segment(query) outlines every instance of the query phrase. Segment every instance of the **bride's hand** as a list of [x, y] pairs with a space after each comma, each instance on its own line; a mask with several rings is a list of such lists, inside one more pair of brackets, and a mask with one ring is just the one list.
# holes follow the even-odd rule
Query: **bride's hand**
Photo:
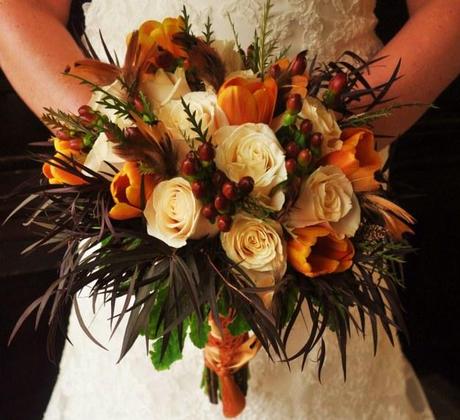
[[[417, 103], [432, 104], [437, 97], [460, 73], [460, 0], [407, 0], [410, 17], [406, 24], [386, 46], [379, 52], [378, 56], [389, 56], [382, 62], [371, 69], [371, 74], [365, 78], [374, 86], [386, 81], [401, 57], [401, 69], [400, 74], [404, 76], [395, 83], [388, 93], [387, 97], [395, 97], [397, 103]], [[391, 117], [379, 120], [375, 125], [376, 133], [392, 136], [394, 138], [382, 140], [379, 146], [383, 147], [410, 128], [426, 110], [427, 106], [414, 106], [397, 110]]]
[[44, 106], [57, 108], [69, 111], [76, 111], [80, 105], [86, 103], [90, 97], [90, 92], [87, 87], [81, 85], [75, 80], [62, 74], [66, 66], [84, 57], [82, 53], [66, 28], [70, 7], [70, 0], [2, 0], [0, 4], [0, 20], [2, 28], [0, 32], [0, 66], [18, 93], [36, 115], [41, 116]]

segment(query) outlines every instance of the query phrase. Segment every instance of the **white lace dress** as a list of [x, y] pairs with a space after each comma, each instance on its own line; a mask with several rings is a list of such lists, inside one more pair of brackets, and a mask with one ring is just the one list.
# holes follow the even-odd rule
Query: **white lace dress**
[[[89, 299], [80, 298], [80, 308], [94, 335], [112, 350], [107, 352], [95, 346], [81, 330], [74, 315], [71, 316], [68, 334], [74, 346], [67, 344], [62, 358], [60, 375], [45, 416], [46, 420], [108, 419], [112, 420], [215, 419], [222, 418], [221, 407], [211, 405], [200, 387], [203, 362], [202, 351], [186, 344], [183, 360], [175, 363], [169, 371], [155, 372], [147, 356], [144, 341], [140, 339], [118, 366], [116, 362], [121, 345], [121, 333], [108, 341], [108, 311], [102, 307], [94, 317]], [[317, 419], [429, 419], [433, 417], [417, 378], [397, 345], [393, 348], [381, 330], [377, 357], [373, 356], [372, 339], [364, 340], [356, 335], [349, 340], [347, 382], [342, 380], [340, 358], [334, 334], [326, 334], [328, 349], [322, 384], [318, 382], [314, 357], [307, 364], [302, 373], [295, 363], [290, 373], [285, 365], [270, 362], [262, 350], [250, 364], [251, 375], [246, 409], [239, 418], [252, 420]], [[318, 53], [321, 60], [334, 59], [347, 48], [365, 57], [369, 57], [379, 49], [380, 43], [375, 34], [374, 0], [276, 0], [274, 9], [276, 29], [280, 31], [283, 45], [291, 44], [294, 52], [308, 47], [312, 52]], [[231, 0], [94, 0], [86, 10], [87, 32], [94, 45], [98, 45], [98, 29], [102, 31], [110, 49], [117, 51], [119, 57], [123, 58], [126, 32], [135, 29], [143, 20], [177, 15], [185, 2], [193, 22], [200, 31], [209, 13], [212, 19], [216, 37], [232, 40], [232, 33], [226, 17], [227, 11], [231, 14], [239, 33], [242, 45], [248, 45], [261, 12], [260, 2]], [[300, 338], [305, 327], [302, 321], [295, 326], [298, 332], [292, 335]], [[294, 338], [290, 344], [293, 350], [299, 345]]]

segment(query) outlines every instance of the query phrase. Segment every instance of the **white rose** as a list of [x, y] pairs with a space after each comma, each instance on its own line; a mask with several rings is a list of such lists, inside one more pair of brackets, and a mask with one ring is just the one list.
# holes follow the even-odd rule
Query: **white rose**
[[259, 200], [266, 206], [275, 210], [280, 210], [285, 202], [284, 192], [280, 190], [271, 196], [272, 189], [279, 184], [287, 179], [287, 172], [285, 166], [285, 155], [273, 131], [265, 124], [246, 123], [240, 126], [228, 126], [220, 128], [213, 136], [213, 141], [217, 145], [215, 162], [217, 167], [225, 173], [230, 180], [237, 182], [246, 175], [252, 177], [254, 181], [254, 187], [251, 196]]
[[[278, 222], [267, 220], [262, 220], [243, 214], [237, 214], [233, 219], [232, 227], [229, 232], [221, 233], [221, 242], [224, 250], [229, 259], [240, 265], [254, 282], [257, 287], [266, 287], [273, 286], [285, 274], [287, 267], [286, 247], [282, 235], [282, 229]], [[273, 293], [273, 292], [262, 293], [262, 298], [268, 307]]]
[[322, 103], [321, 101], [316, 98], [307, 96], [304, 100], [302, 108], [299, 114], [299, 116], [305, 119], [309, 119], [313, 125], [313, 131], [321, 133], [323, 136], [324, 140], [322, 144], [322, 156], [333, 151], [338, 150], [342, 147], [342, 142], [340, 139], [341, 131], [338, 125], [334, 114], [332, 110], [328, 110]]
[[[105, 96], [103, 92], [98, 91], [94, 92], [88, 104], [93, 110], [98, 111], [102, 114], [107, 116], [111, 122], [116, 123], [121, 129], [126, 128], [134, 124], [131, 119], [116, 114], [116, 110], [107, 108], [100, 103], [104, 96]], [[123, 101], [127, 101], [127, 93], [123, 86], [121, 82], [118, 79], [110, 85], [102, 87], [108, 93]]]
[[[192, 139], [196, 138], [196, 134], [192, 129], [192, 125], [188, 120], [181, 101], [179, 100], [172, 100], [159, 110], [158, 117], [164, 124], [168, 130], [178, 153], [178, 162], [181, 162], [190, 149], [188, 144], [184, 137], [184, 132], [186, 137]], [[210, 92], [203, 92], [191, 92], [183, 96], [184, 101], [189, 105], [192, 112], [196, 112], [196, 118], [197, 122], [201, 121], [201, 125], [203, 132], [207, 129], [210, 136], [220, 127], [228, 124], [227, 118], [217, 103], [217, 98], [215, 94]]]
[[204, 218], [201, 214], [202, 203], [194, 198], [189, 182], [180, 176], [166, 181], [160, 182], [155, 188], [145, 207], [144, 214], [147, 221], [147, 228], [148, 234], [161, 240], [171, 247], [178, 248], [186, 245], [187, 239], [197, 239], [217, 233], [217, 228]]
[[141, 82], [140, 89], [147, 97], [155, 110], [165, 105], [170, 101], [179, 99], [184, 95], [190, 92], [190, 88], [187, 82], [184, 69], [181, 67], [177, 67], [174, 73], [166, 72], [162, 69], [158, 69], [155, 73], [146, 75]]
[[[201, 91], [197, 92], [191, 92], [183, 96], [183, 100], [189, 105], [191, 112], [196, 112], [195, 117], [197, 122], [201, 122], [202, 131], [208, 130], [208, 134], [212, 136], [217, 129], [228, 124], [227, 118], [222, 110], [217, 103], [217, 97], [214, 93], [208, 92]], [[192, 129], [192, 125], [189, 121], [183, 106], [181, 100], [173, 100], [160, 109], [158, 115], [159, 119], [163, 122], [171, 134], [172, 138], [177, 139], [184, 139], [184, 134], [191, 139], [196, 138], [196, 134]]]
[[357, 199], [353, 192], [353, 188], [350, 182], [340, 168], [331, 165], [320, 167], [314, 172], [310, 176], [303, 184], [298, 199], [288, 215], [287, 226], [291, 228], [300, 228], [321, 223], [329, 223], [336, 233], [341, 236], [346, 236], [350, 237], [354, 235], [360, 224], [360, 207]]
[[120, 169], [126, 161], [115, 153], [113, 148], [115, 144], [109, 141], [105, 133], [98, 134], [99, 135], [85, 159], [84, 165], [90, 169], [105, 176], [108, 180], [112, 178], [110, 174], [114, 175], [114, 171], [107, 163], [107, 162]]
[[240, 55], [235, 49], [235, 42], [232, 40], [214, 40], [211, 46], [217, 52], [223, 62], [225, 66], [226, 74], [229, 74], [241, 70], [243, 67], [243, 63]]

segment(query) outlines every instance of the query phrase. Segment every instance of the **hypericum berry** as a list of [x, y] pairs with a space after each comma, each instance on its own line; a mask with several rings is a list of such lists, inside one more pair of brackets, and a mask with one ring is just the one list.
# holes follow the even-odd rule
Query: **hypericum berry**
[[339, 93], [343, 90], [347, 83], [347, 76], [346, 74], [342, 72], [337, 72], [329, 82], [328, 89], [335, 93]]
[[208, 203], [203, 206], [201, 212], [203, 216], [207, 219], [213, 222], [217, 215], [217, 211], [213, 203]]
[[292, 158], [287, 160], [286, 161], [285, 163], [286, 169], [289, 175], [293, 175], [295, 172], [297, 168], [297, 163], [295, 159]]
[[273, 64], [270, 68], [268, 72], [269, 76], [270, 76], [275, 79], [278, 78], [281, 72], [281, 69], [279, 65], [277, 64]]
[[215, 149], [213, 145], [209, 142], [205, 142], [207, 143], [203, 143], [198, 147], [197, 151], [199, 159], [203, 161], [211, 161], [214, 159], [215, 155]]
[[220, 194], [216, 196], [214, 200], [214, 205], [216, 209], [220, 212], [224, 212], [228, 210], [230, 206], [230, 201], [225, 197], [222, 195]]
[[193, 193], [196, 198], [199, 199], [203, 198], [205, 196], [207, 188], [205, 182], [201, 180], [196, 180], [192, 182], [191, 187]]
[[301, 112], [300, 111], [302, 107], [302, 99], [300, 94], [294, 93], [296, 94], [290, 94], [287, 100], [286, 105], [287, 110], [292, 114], [297, 114], [295, 113]]
[[306, 135], [310, 133], [313, 129], [313, 125], [311, 121], [312, 120], [306, 119], [304, 120], [303, 120], [300, 126], [300, 130], [302, 134]]
[[72, 137], [67, 129], [58, 129], [55, 133], [56, 137], [60, 139], [61, 140], [70, 140], [74, 137]]
[[298, 154], [297, 159], [297, 161], [299, 165], [303, 167], [307, 167], [309, 164], [311, 160], [311, 154], [310, 150], [306, 149], [304, 149]]
[[316, 132], [314, 133], [313, 133], [310, 139], [310, 143], [312, 147], [320, 147], [322, 143], [323, 139], [323, 135], [321, 133], [317, 132]]
[[184, 159], [184, 160], [181, 165], [181, 172], [186, 176], [192, 176], [196, 175], [198, 171], [198, 167], [196, 158], [195, 157], [192, 159], [188, 158]]
[[158, 51], [155, 57], [155, 63], [156, 63], [158, 67], [165, 69], [170, 69], [173, 65], [175, 62], [175, 56], [168, 51], [166, 50], [161, 49], [163, 50]]
[[82, 105], [78, 110], [78, 112], [80, 119], [84, 122], [88, 124], [92, 124], [96, 121], [98, 117], [97, 116], [91, 108], [90, 106], [86, 105]]
[[78, 113], [81, 117], [81, 115], [89, 114], [93, 114], [93, 112], [92, 108], [88, 105], [83, 105], [78, 108]]
[[305, 71], [307, 66], [306, 55], [306, 51], [303, 51], [297, 55], [290, 68], [291, 75], [300, 75], [304, 74]]
[[238, 197], [238, 193], [239, 193], [237, 185], [233, 182], [229, 181], [226, 181], [222, 186], [222, 187], [221, 191], [223, 196], [229, 200], [236, 200]]
[[227, 179], [226, 175], [221, 171], [219, 170], [217, 170], [213, 173], [212, 178], [212, 182], [215, 187], [220, 190], [220, 189], [223, 184]]
[[226, 232], [230, 231], [232, 223], [232, 217], [228, 215], [218, 215], [216, 221], [216, 225], [220, 232]]
[[253, 178], [249, 176], [244, 176], [246, 177], [241, 178], [238, 183], [238, 187], [243, 195], [247, 195], [251, 193], [253, 191], [254, 187], [254, 180]]
[[81, 150], [83, 146], [83, 142], [82, 139], [78, 138], [73, 138], [69, 140], [69, 147], [74, 150]]
[[285, 147], [286, 152], [286, 156], [289, 158], [296, 158], [299, 153], [300, 149], [296, 142], [294, 141], [290, 141]]
[[144, 112], [144, 105], [140, 97], [138, 96], [136, 96], [133, 101], [133, 104], [137, 112], [138, 111], [140, 113]]

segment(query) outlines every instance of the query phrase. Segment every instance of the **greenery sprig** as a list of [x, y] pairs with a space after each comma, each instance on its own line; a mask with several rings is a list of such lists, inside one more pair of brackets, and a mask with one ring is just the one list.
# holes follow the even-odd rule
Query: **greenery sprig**
[[214, 32], [212, 28], [212, 23], [210, 19], [210, 16], [208, 15], [206, 24], [205, 25], [205, 31], [202, 32], [202, 33], [205, 38], [205, 42], [209, 45], [210, 45], [215, 41], [214, 36]]
[[204, 143], [212, 140], [210, 136], [208, 139], [208, 129], [202, 130], [202, 120], [197, 120], [196, 115], [196, 111], [192, 111], [189, 104], [181, 97], [181, 101], [184, 111], [187, 116], [187, 121], [191, 122], [192, 127], [192, 131], [197, 134], [197, 140], [198, 140]]

